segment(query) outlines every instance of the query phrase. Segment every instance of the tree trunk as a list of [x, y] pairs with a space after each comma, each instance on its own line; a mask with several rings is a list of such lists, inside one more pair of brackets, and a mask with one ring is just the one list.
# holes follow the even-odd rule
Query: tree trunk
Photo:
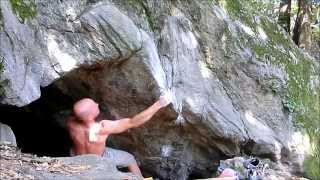
[[291, 7], [291, 0], [281, 0], [279, 11], [278, 23], [286, 30], [286, 32], [290, 33], [290, 23]]
[[293, 31], [293, 40], [300, 48], [309, 49], [310, 49], [311, 45], [311, 22], [310, 24], [311, 16], [311, 1], [309, 0], [298, 0], [298, 8], [299, 6], [298, 12]]

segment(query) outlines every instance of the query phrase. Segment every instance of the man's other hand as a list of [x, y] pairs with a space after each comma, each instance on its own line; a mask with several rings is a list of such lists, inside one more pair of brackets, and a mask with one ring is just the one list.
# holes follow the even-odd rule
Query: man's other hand
[[166, 90], [159, 98], [159, 102], [161, 106], [161, 107], [165, 107], [171, 103], [172, 103], [172, 94], [170, 90]]

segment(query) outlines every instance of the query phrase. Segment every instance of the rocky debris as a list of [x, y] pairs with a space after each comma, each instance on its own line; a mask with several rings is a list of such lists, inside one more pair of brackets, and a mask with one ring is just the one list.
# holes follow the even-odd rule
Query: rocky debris
[[11, 128], [7, 125], [0, 122], [0, 143], [9, 143], [13, 145], [13, 146], [17, 146], [16, 138]]
[[220, 171], [225, 168], [230, 168], [236, 171], [237, 171], [238, 175], [240, 179], [247, 179], [250, 177], [248, 176], [254, 177], [258, 179], [283, 180], [291, 179], [292, 180], [308, 180], [305, 178], [296, 176], [291, 174], [291, 167], [287, 165], [276, 163], [268, 159], [265, 159], [253, 157], [233, 157], [235, 158], [225, 160], [221, 160], [220, 163], [219, 169]]
[[30, 154], [21, 153], [16, 147], [9, 144], [0, 144], [0, 179], [25, 179], [29, 180], [40, 179], [50, 179], [55, 180], [65, 179], [69, 180], [86, 179], [141, 179], [137, 177], [130, 173], [122, 173], [117, 170], [110, 160], [101, 158], [97, 156], [93, 155], [87, 155], [72, 157], [50, 158], [52, 157], [38, 157], [34, 155]]

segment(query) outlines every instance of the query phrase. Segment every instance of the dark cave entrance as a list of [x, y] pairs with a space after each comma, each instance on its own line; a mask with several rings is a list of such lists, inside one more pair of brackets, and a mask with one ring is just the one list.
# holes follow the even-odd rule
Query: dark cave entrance
[[71, 97], [65, 95], [58, 89], [52, 85], [41, 90], [42, 93], [41, 98], [24, 107], [7, 106], [1, 105], [0, 108], [1, 117], [0, 122], [9, 125], [13, 131], [16, 137], [18, 147], [20, 148], [22, 152], [35, 154], [39, 156], [50, 156], [54, 157], [63, 156], [68, 156], [71, 143], [68, 133], [64, 127], [63, 118], [67, 116], [68, 112], [71, 108], [74, 101]]

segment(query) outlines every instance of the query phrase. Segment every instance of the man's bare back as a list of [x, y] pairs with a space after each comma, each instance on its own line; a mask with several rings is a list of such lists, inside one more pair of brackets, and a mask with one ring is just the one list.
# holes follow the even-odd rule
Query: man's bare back
[[[108, 139], [108, 134], [101, 134], [103, 135], [96, 133], [95, 135], [97, 139], [98, 140], [92, 141], [90, 141], [89, 137], [90, 133], [90, 129], [94, 129], [91, 127], [87, 127], [79, 122], [75, 117], [73, 117], [69, 119], [67, 123], [67, 128], [68, 126], [70, 136], [74, 144], [72, 151], [74, 155], [89, 154], [93, 154], [102, 155], [105, 150], [105, 144], [107, 137]], [[94, 124], [90, 126], [101, 126], [101, 124], [99, 123], [94, 123]]]

